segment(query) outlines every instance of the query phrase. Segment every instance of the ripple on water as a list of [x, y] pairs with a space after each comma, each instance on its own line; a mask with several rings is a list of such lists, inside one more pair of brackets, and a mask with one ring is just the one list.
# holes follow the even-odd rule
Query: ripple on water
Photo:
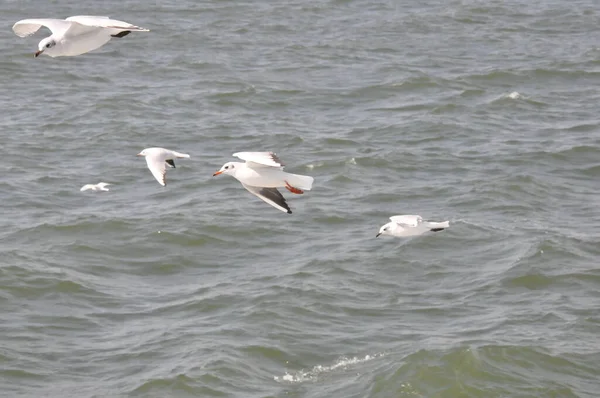
[[[555, 396], [576, 397], [580, 394], [592, 394], [594, 382], [587, 382], [578, 385], [576, 389], [555, 383], [546, 384], [545, 379], [553, 374], [560, 377], [563, 366], [581, 372], [579, 378], [593, 370], [577, 361], [572, 362], [564, 358], [551, 355], [541, 348], [531, 347], [486, 345], [488, 346], [474, 346], [442, 351], [424, 350], [408, 355], [400, 361], [401, 365], [387, 370], [383, 374], [375, 378], [372, 391], [382, 395], [401, 392], [409, 396], [425, 397], [440, 394], [444, 396], [467, 395], [471, 397], [508, 396], [513, 395], [517, 392], [533, 396], [549, 394]], [[540, 375], [538, 371], [540, 363], [545, 375]]]

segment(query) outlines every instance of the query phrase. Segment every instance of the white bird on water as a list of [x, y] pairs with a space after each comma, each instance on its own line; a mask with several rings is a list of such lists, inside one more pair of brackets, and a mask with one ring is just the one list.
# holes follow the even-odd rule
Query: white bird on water
[[109, 189], [105, 187], [112, 184], [101, 182], [100, 183], [93, 185], [95, 184], [87, 184], [83, 186], [80, 190], [81, 191], [91, 190], [94, 191], [109, 191]]
[[284, 165], [274, 152], [239, 152], [232, 155], [246, 161], [245, 163], [237, 162], [229, 162], [223, 165], [221, 169], [212, 175], [215, 176], [222, 174], [228, 174], [235, 178], [251, 193], [272, 206], [291, 215], [291, 210], [282, 194], [276, 188], [283, 187], [295, 194], [303, 194], [305, 190], [311, 190], [314, 179], [313, 177], [288, 173], [283, 171]]
[[52, 32], [51, 36], [47, 37], [40, 41], [35, 57], [43, 53], [51, 57], [80, 55], [100, 48], [114, 37], [121, 38], [134, 31], [149, 31], [149, 30], [129, 23], [102, 16], [74, 16], [63, 19], [26, 19], [16, 22], [13, 26], [14, 33], [20, 37], [27, 37], [34, 34], [44, 25]]
[[441, 231], [449, 227], [449, 221], [437, 222], [423, 221], [422, 217], [418, 215], [399, 215], [390, 217], [391, 222], [384, 225], [380, 228], [379, 233], [375, 236], [377, 237], [381, 235], [388, 235], [400, 237], [418, 236], [430, 231], [437, 232]]
[[166, 186], [166, 166], [175, 168], [174, 158], [190, 158], [190, 155], [181, 153], [164, 148], [154, 147], [152, 148], [146, 148], [136, 155], [139, 156], [144, 156], [148, 167], [156, 179], [162, 186]]

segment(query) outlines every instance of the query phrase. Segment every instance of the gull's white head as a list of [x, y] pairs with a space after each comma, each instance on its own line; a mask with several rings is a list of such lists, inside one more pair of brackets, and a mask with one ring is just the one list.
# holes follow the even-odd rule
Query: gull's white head
[[136, 156], [146, 156], [148, 155], [148, 151], [149, 150], [145, 149], [144, 150], [137, 154]]
[[393, 227], [394, 222], [389, 222], [381, 227], [378, 234], [375, 236], [378, 237], [381, 235], [392, 235]]
[[222, 174], [234, 175], [237, 170], [237, 169], [241, 163], [235, 162], [229, 162], [225, 164], [224, 164], [221, 169], [213, 174], [213, 176], [216, 176]]
[[45, 53], [50, 55], [52, 53], [53, 49], [56, 45], [56, 43], [55, 39], [51, 36], [40, 41], [40, 42], [38, 46], [38, 51], [33, 55], [37, 58], [40, 54]]
[[109, 183], [101, 182], [96, 185], [101, 188], [101, 189], [109, 185], [112, 185]]

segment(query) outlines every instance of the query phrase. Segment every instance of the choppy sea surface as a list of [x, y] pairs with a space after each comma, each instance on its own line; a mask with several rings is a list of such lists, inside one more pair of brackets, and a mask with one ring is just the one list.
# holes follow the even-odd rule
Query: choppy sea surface
[[[45, 1], [7, 0], [0, 3], [3, 30], [0, 36], [0, 141], [2, 145], [0, 198], [0, 397], [600, 397], [600, 113], [600, 8], [595, 1], [300, 1]], [[97, 51], [76, 57], [32, 57], [46, 29], [25, 40], [12, 34], [11, 24], [23, 18], [81, 15], [108, 15], [152, 30], [113, 40]], [[298, 196], [283, 190], [294, 213], [289, 215], [266, 205], [229, 176], [211, 177], [236, 151], [276, 151], [291, 172], [314, 176], [313, 190]], [[450, 220], [450, 229], [408, 240], [374, 236], [389, 216], [414, 213], [435, 221]], [[137, 153], [153, 145], [191, 154], [167, 172], [168, 186], [159, 186]], [[103, 181], [113, 184], [108, 192], [79, 192], [81, 185]]]

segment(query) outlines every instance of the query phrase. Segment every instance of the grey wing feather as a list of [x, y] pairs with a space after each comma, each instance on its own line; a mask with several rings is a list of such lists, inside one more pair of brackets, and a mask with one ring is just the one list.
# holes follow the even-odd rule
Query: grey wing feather
[[258, 187], [242, 184], [247, 190], [267, 203], [280, 210], [289, 214], [293, 214], [291, 210], [282, 194], [275, 188]]
[[272, 152], [239, 152], [233, 154], [233, 156], [245, 160], [250, 167], [265, 167], [263, 166], [283, 168], [284, 165], [276, 154]]

